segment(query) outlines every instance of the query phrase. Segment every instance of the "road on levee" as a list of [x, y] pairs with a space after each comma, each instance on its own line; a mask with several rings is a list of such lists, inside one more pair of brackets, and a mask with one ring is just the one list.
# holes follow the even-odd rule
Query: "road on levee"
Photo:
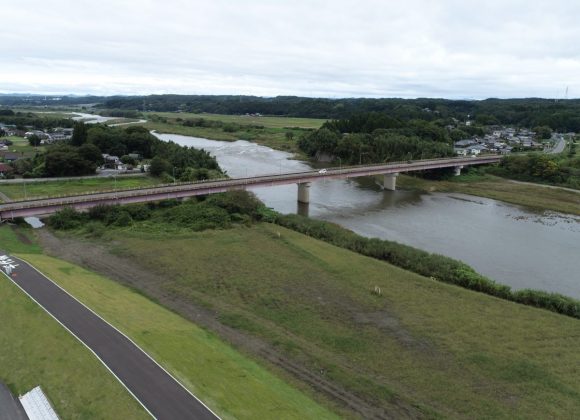
[[95, 353], [100, 360], [145, 408], [152, 416], [158, 419], [218, 419], [216, 415], [128, 338], [27, 263], [15, 257], [5, 255], [0, 252], [0, 270], [4, 274], [91, 350]]

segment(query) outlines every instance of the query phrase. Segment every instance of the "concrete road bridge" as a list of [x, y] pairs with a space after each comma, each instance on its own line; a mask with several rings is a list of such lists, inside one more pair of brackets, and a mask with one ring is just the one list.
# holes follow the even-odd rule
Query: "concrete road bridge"
[[189, 183], [180, 183], [151, 187], [103, 192], [20, 201], [14, 201], [0, 205], [0, 220], [22, 217], [48, 215], [66, 207], [71, 207], [81, 211], [99, 205], [129, 204], [172, 199], [180, 199], [193, 196], [219, 193], [229, 191], [292, 184], [298, 184], [298, 202], [307, 204], [310, 200], [309, 193], [310, 184], [315, 181], [374, 176], [383, 188], [389, 190], [396, 190], [396, 179], [399, 173], [453, 167], [457, 176], [465, 166], [498, 163], [502, 156], [492, 155], [479, 157], [462, 157], [422, 160], [333, 168], [292, 173], [276, 174], [242, 178], [212, 180]]

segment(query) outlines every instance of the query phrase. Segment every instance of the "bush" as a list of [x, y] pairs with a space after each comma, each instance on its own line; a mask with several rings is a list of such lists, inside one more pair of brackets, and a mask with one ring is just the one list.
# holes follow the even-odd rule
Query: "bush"
[[129, 226], [133, 224], [133, 220], [129, 212], [122, 210], [118, 215], [114, 221], [114, 225], [120, 227], [124, 227]]
[[253, 219], [258, 219], [259, 211], [258, 211], [263, 205], [261, 201], [256, 198], [253, 194], [245, 191], [233, 191], [225, 193], [211, 195], [206, 200], [207, 204], [222, 208], [230, 214], [236, 214], [236, 213], [250, 216]]
[[96, 221], [91, 221], [93, 222], [90, 222], [85, 225], [85, 229], [88, 234], [93, 237], [98, 238], [103, 236], [106, 230], [105, 226], [101, 223]]
[[78, 212], [74, 208], [66, 207], [58, 211], [49, 217], [47, 221], [48, 225], [56, 229], [63, 230], [68, 230], [77, 228], [87, 219], [86, 215]]
[[208, 229], [225, 228], [231, 226], [231, 218], [227, 211], [221, 208], [203, 202], [173, 207], [165, 211], [161, 214], [157, 216], [163, 222], [178, 226], [189, 228], [195, 231], [200, 231]]

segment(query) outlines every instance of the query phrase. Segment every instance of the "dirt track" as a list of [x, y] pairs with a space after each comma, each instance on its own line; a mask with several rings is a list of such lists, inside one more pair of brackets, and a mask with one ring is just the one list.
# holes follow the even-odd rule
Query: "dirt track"
[[368, 419], [413, 418], [421, 417], [421, 413], [411, 406], [401, 401], [391, 401], [379, 407], [361, 398], [326, 378], [321, 372], [310, 370], [301, 363], [282, 354], [266, 342], [220, 323], [218, 319], [218, 314], [179, 297], [166, 292], [163, 287], [163, 274], [144, 269], [131, 260], [113, 255], [103, 247], [71, 238], [58, 238], [45, 228], [36, 231], [40, 243], [48, 254], [87, 268], [136, 289], [195, 323], [216, 333], [223, 339], [242, 351], [279, 368], [335, 402], [353, 416]]

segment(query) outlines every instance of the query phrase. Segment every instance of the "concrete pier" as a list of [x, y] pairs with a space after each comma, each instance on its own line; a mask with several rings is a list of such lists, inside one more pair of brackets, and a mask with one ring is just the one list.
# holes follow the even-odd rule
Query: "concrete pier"
[[396, 189], [396, 180], [399, 174], [400, 173], [392, 173], [388, 174], [384, 174], [381, 178], [379, 175], [378, 183], [382, 188], [386, 190], [395, 191]]
[[458, 176], [461, 175], [461, 169], [463, 169], [463, 166], [458, 166], [454, 167], [454, 176]]
[[299, 203], [308, 204], [310, 201], [310, 182], [305, 182], [303, 183], [298, 183], [298, 201]]

